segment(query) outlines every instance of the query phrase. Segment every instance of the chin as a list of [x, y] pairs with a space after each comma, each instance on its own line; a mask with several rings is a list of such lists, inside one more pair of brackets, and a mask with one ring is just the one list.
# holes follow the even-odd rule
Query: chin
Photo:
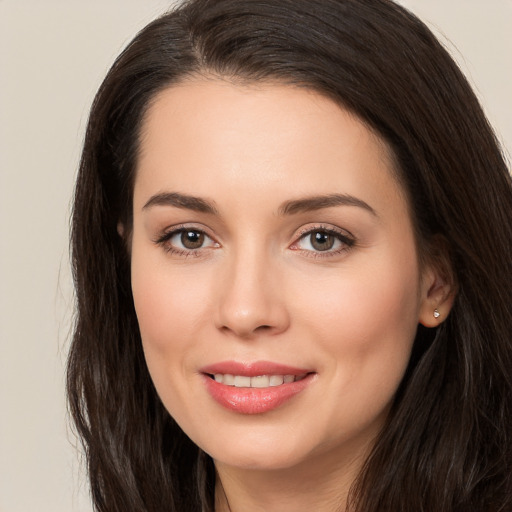
[[204, 443], [199, 442], [198, 445], [213, 458], [216, 463], [248, 470], [282, 470], [296, 466], [308, 456], [309, 448], [304, 441], [300, 442], [292, 436], [284, 436], [282, 431], [275, 435], [267, 430], [255, 432], [251, 429], [237, 435], [228, 435], [221, 437], [211, 437]]
[[280, 450], [268, 450], [264, 452], [253, 449], [237, 452], [229, 451], [216, 454], [210, 454], [215, 462], [215, 463], [236, 468], [243, 470], [260, 471], [277, 471], [290, 469], [299, 465], [306, 458], [297, 453], [284, 453]]

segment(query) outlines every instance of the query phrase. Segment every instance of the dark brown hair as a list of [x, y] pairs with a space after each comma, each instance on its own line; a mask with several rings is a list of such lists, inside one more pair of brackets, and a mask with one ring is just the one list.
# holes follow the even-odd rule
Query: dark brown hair
[[141, 121], [151, 101], [159, 91], [189, 77], [211, 73], [228, 80], [280, 82], [316, 90], [348, 108], [384, 138], [394, 153], [400, 178], [409, 197], [420, 249], [428, 255], [431, 240], [443, 238], [448, 247], [459, 291], [451, 315], [436, 331], [419, 327], [411, 361], [386, 424], [351, 491], [351, 507], [358, 512], [503, 512], [512, 510], [512, 183], [495, 136], [462, 73], [425, 25], [405, 9], [388, 0], [191, 0], [145, 27], [116, 60], [96, 96], [90, 116], [77, 183], [72, 223], [72, 254], [77, 303], [76, 323], [69, 359], [67, 381], [70, 410], [85, 449], [94, 504], [100, 512], [213, 511], [213, 462], [187, 438], [163, 407], [146, 369], [131, 292], [129, 255], [116, 227], [121, 220], [129, 232], [131, 224], [133, 185]]

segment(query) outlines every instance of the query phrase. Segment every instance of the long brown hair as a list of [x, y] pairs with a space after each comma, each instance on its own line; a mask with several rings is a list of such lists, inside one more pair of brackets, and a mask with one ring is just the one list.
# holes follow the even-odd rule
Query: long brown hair
[[400, 179], [408, 194], [420, 250], [428, 258], [432, 239], [442, 238], [447, 245], [459, 290], [451, 315], [436, 331], [419, 328], [411, 360], [386, 425], [351, 491], [349, 505], [359, 512], [427, 512], [510, 511], [512, 502], [512, 182], [498, 144], [478, 102], [459, 69], [425, 25], [405, 9], [388, 0], [191, 0], [151, 23], [136, 36], [113, 65], [93, 102], [76, 187], [72, 226], [72, 256], [77, 302], [77, 315], [68, 366], [67, 382], [70, 410], [85, 449], [94, 505], [99, 512], [213, 511], [213, 461], [189, 440], [162, 406], [146, 369], [131, 292], [129, 255], [125, 243], [116, 230], [119, 221], [130, 231], [132, 211], [132, 195], [141, 120], [157, 92], [189, 77], [207, 72], [231, 80], [282, 82], [319, 91], [352, 111], [384, 138], [393, 151]]

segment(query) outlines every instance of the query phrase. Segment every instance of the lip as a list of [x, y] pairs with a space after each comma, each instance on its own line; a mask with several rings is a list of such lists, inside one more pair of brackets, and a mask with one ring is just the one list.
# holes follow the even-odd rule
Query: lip
[[245, 363], [233, 361], [223, 361], [203, 367], [199, 371], [206, 374], [228, 374], [246, 376], [251, 377], [261, 375], [293, 375], [297, 376], [312, 373], [311, 369], [298, 368], [278, 363], [267, 361], [260, 361], [249, 363]]
[[[203, 375], [205, 386], [212, 398], [223, 407], [241, 414], [259, 414], [274, 410], [290, 400], [309, 386], [314, 380], [316, 373], [309, 369], [299, 368], [267, 361], [261, 361], [250, 363], [242, 363], [234, 361], [224, 361], [203, 367], [199, 370]], [[219, 383], [210, 377], [215, 374], [228, 374], [252, 377], [260, 375], [285, 375], [306, 376], [300, 380], [273, 387], [263, 388], [239, 388]]]

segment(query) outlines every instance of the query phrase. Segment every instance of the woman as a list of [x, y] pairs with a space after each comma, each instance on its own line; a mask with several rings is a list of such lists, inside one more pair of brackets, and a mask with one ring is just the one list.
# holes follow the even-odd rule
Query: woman
[[504, 511], [512, 508], [511, 298], [512, 183], [495, 138], [470, 87], [443, 48], [418, 18], [388, 0], [193, 0], [147, 26], [118, 58], [97, 94], [90, 117], [76, 190], [72, 238], [78, 313], [67, 375], [71, 410], [86, 450], [94, 504], [99, 511], [390, 511]]

